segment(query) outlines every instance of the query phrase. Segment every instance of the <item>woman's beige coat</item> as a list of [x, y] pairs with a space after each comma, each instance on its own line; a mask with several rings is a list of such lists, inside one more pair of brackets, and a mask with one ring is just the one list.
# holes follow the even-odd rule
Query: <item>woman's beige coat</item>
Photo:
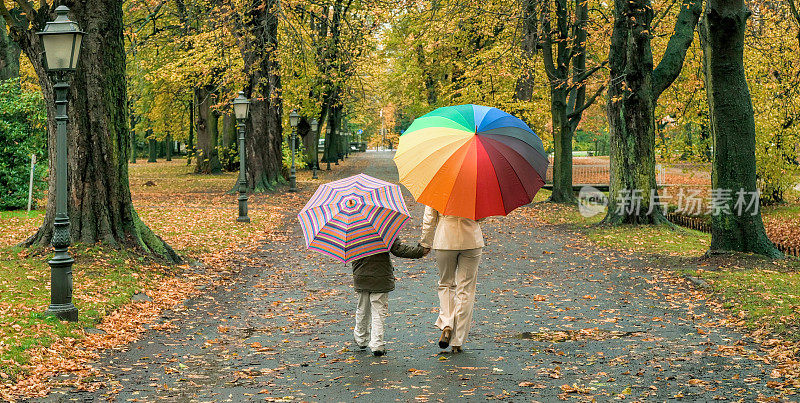
[[422, 226], [422, 236], [420, 241], [420, 245], [427, 248], [442, 250], [465, 250], [485, 247], [482, 231], [480, 225], [477, 221], [466, 218], [454, 216], [442, 215], [433, 208], [426, 206]]

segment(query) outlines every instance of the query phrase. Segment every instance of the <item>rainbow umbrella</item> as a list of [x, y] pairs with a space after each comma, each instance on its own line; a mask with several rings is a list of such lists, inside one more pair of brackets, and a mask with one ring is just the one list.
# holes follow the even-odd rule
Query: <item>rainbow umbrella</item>
[[363, 257], [389, 251], [399, 231], [410, 215], [406, 206], [399, 186], [362, 174], [321, 185], [300, 212], [298, 216], [303, 232], [307, 247], [347, 263]]
[[429, 206], [446, 215], [454, 215], [477, 220], [488, 216], [506, 215], [518, 207], [530, 203], [537, 192], [543, 185], [549, 161], [543, 147], [541, 139], [521, 120], [496, 108], [469, 104], [439, 108], [415, 120], [401, 136], [394, 160], [398, 168], [401, 183], [406, 186], [417, 201]]

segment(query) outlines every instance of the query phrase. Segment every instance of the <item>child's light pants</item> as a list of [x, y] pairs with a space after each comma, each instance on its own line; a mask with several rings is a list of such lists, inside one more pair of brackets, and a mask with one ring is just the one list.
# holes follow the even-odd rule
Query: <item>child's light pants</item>
[[385, 319], [388, 314], [388, 293], [380, 293], [358, 292], [358, 303], [356, 313], [356, 324], [354, 330], [354, 336], [356, 343], [360, 346], [369, 346], [372, 351], [385, 350], [384, 333], [384, 327]]

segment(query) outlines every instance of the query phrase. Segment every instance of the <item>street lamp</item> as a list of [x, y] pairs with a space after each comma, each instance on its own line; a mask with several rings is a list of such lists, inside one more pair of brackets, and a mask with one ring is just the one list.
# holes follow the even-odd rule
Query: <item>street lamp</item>
[[[312, 146], [314, 147], [313, 154], [314, 158], [312, 160], [312, 173], [313, 171], [312, 179], [318, 179], [317, 173], [318, 157], [318, 141]], [[318, 134], [317, 129], [318, 131], [318, 121], [314, 118], [311, 123], [311, 131], [316, 134]], [[318, 138], [318, 136], [312, 136], [312, 138]]]
[[349, 158], [350, 148], [350, 135], [349, 131], [350, 130], [346, 131], [344, 136], [345, 142], [345, 158]]
[[78, 320], [78, 311], [72, 302], [72, 292], [73, 288], [72, 269], [74, 261], [69, 254], [68, 248], [71, 244], [70, 233], [70, 225], [67, 206], [67, 129], [68, 117], [67, 113], [69, 85], [68, 81], [70, 73], [74, 72], [78, 62], [83, 34], [77, 23], [69, 20], [67, 7], [59, 6], [56, 10], [57, 16], [55, 20], [47, 23], [43, 31], [38, 33], [45, 51], [46, 68], [54, 77], [56, 81], [53, 87], [55, 93], [56, 115], [56, 209], [52, 240], [55, 255], [48, 263], [51, 268], [51, 303], [44, 314], [74, 322]]
[[342, 142], [341, 137], [341, 132], [339, 128], [338, 127], [335, 131], [337, 142], [333, 144], [337, 144], [337, 148], [335, 165], [339, 166], [339, 159], [341, 156], [341, 146]]
[[325, 150], [324, 155], [326, 160], [327, 166], [326, 170], [329, 171], [331, 170], [329, 151], [329, 145], [328, 143], [331, 138], [331, 129], [330, 124], [329, 122], [327, 126], [326, 124], [326, 132], [327, 134], [325, 140]]
[[238, 222], [251, 222], [248, 213], [248, 199], [246, 173], [246, 167], [245, 132], [245, 121], [249, 115], [250, 100], [245, 97], [244, 91], [240, 91], [237, 98], [232, 101], [234, 111], [238, 124], [240, 168], [238, 184], [239, 186], [239, 194], [238, 198], [239, 208], [239, 215], [237, 219]]
[[296, 128], [299, 123], [300, 117], [296, 110], [292, 110], [289, 116], [290, 124], [292, 128], [291, 139], [291, 167], [289, 181], [290, 179], [290, 192], [297, 192], [296, 183], [296, 174], [295, 159], [296, 137]]

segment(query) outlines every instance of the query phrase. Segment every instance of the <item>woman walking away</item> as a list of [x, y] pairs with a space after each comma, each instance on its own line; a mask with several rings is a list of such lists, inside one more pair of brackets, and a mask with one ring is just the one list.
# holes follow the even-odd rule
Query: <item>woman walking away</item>
[[431, 207], [426, 207], [422, 227], [422, 234], [420, 245], [426, 248], [436, 250], [436, 259], [439, 270], [438, 293], [440, 304], [440, 312], [435, 325], [442, 331], [438, 346], [443, 349], [452, 346], [453, 353], [459, 353], [468, 334], [471, 324], [476, 289], [477, 269], [484, 245], [484, 241], [480, 225], [477, 221], [463, 217], [443, 215]]
[[[356, 324], [354, 330], [354, 338], [356, 343], [362, 351], [369, 347], [375, 356], [381, 356], [385, 355], [384, 328], [385, 319], [388, 314], [388, 292], [395, 289], [395, 279], [393, 275], [393, 268], [388, 251], [352, 261], [352, 265], [355, 289], [358, 294], [358, 303], [356, 313]], [[429, 252], [419, 245], [415, 246], [404, 245], [401, 241], [396, 239], [393, 243], [390, 250], [391, 254], [399, 257], [417, 259], [421, 258]]]

